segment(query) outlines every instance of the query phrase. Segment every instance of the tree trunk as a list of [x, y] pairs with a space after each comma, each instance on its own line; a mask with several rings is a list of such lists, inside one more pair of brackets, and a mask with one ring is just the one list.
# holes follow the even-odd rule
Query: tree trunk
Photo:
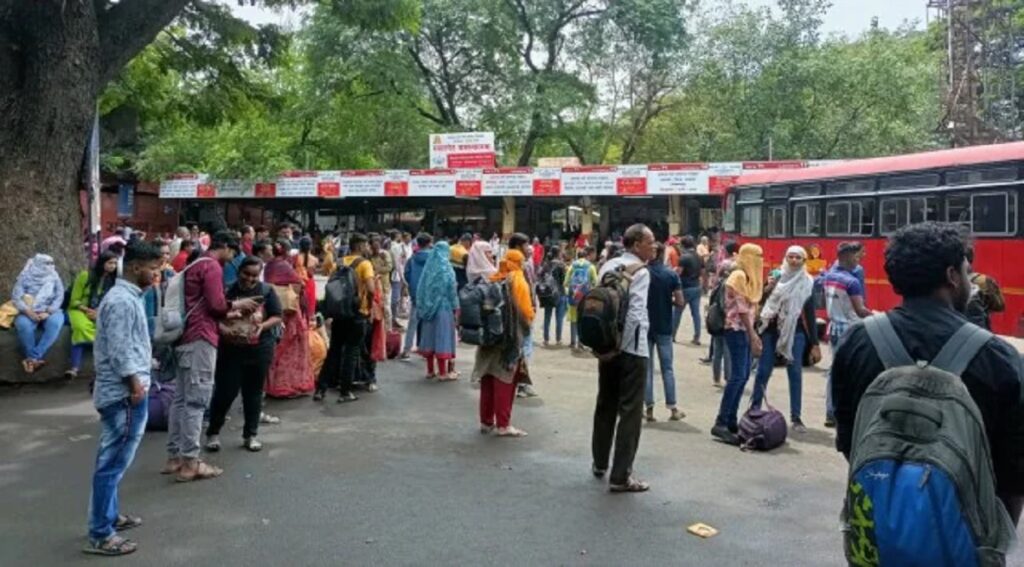
[[83, 244], [86, 236], [78, 190], [79, 174], [99, 91], [131, 58], [152, 41], [156, 34], [178, 15], [189, 0], [122, 0], [116, 4], [91, 0], [0, 0], [0, 215], [8, 236], [0, 262], [0, 298], [5, 299], [27, 258], [40, 252], [52, 255], [65, 279], [84, 266]]
[[61, 2], [49, 0], [22, 2], [15, 1], [16, 7], [0, 8], [0, 213], [7, 235], [4, 253], [0, 255], [0, 297], [7, 299], [16, 277], [29, 256], [40, 252], [52, 255], [63, 277], [84, 266], [82, 218], [77, 179], [87, 141], [99, 86], [99, 39], [93, 2], [72, 0]]

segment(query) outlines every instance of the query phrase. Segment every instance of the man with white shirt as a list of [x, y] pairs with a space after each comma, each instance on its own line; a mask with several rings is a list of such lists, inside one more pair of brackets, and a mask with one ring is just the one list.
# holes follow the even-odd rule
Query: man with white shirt
[[405, 264], [408, 258], [405, 254], [405, 249], [402, 243], [402, 238], [401, 233], [397, 230], [393, 230], [389, 234], [390, 244], [389, 250], [392, 257], [394, 268], [391, 274], [391, 295], [389, 299], [391, 307], [392, 319], [392, 329], [399, 330], [403, 327], [397, 322], [404, 282], [404, 272]]
[[[628, 294], [628, 306], [619, 351], [613, 357], [599, 362], [599, 387], [595, 412], [592, 442], [593, 460], [592, 471], [595, 477], [602, 479], [607, 471], [613, 438], [615, 442], [615, 455], [609, 480], [611, 493], [644, 492], [650, 489], [649, 484], [632, 477], [632, 465], [638, 448], [642, 425], [646, 377], [649, 352], [647, 341], [649, 322], [647, 303], [651, 276], [644, 267], [634, 273]], [[624, 254], [605, 262], [600, 271], [599, 280], [611, 271], [646, 264], [654, 257], [655, 239], [651, 230], [643, 224], [635, 224], [627, 229], [623, 238]]]

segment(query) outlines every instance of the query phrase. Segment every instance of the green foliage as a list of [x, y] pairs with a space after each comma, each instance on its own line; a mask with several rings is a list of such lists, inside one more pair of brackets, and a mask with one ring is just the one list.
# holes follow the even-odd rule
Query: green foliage
[[[933, 133], [941, 117], [938, 91], [941, 53], [928, 34], [909, 30], [871, 30], [856, 39], [820, 36], [826, 0], [780, 0], [777, 12], [718, 2], [702, 14], [693, 5], [675, 0], [494, 0], [388, 0], [384, 2], [316, 1], [302, 28], [290, 34], [271, 26], [259, 29], [234, 19], [228, 11], [199, 2], [132, 62], [103, 94], [100, 108], [110, 121], [129, 110], [137, 119], [139, 134], [134, 141], [104, 148], [107, 167], [132, 168], [149, 179], [180, 171], [203, 171], [221, 178], [260, 179], [287, 169], [407, 168], [427, 165], [427, 135], [437, 131], [494, 130], [502, 164], [532, 163], [538, 156], [576, 155], [586, 163], [768, 159], [809, 159], [857, 157], [919, 150], [940, 144]], [[273, 0], [262, 3], [277, 6], [303, 3]]]

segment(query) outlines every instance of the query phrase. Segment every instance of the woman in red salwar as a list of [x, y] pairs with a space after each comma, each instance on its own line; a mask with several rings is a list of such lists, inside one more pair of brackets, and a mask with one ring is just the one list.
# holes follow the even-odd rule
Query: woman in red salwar
[[265, 390], [268, 396], [282, 398], [298, 397], [311, 393], [315, 386], [310, 360], [310, 352], [308, 331], [311, 309], [306, 299], [305, 282], [296, 271], [289, 256], [291, 245], [287, 240], [281, 239], [274, 243], [274, 258], [266, 264], [264, 271], [264, 281], [274, 286], [282, 305], [284, 319], [282, 336], [275, 349], [274, 356], [268, 375]]

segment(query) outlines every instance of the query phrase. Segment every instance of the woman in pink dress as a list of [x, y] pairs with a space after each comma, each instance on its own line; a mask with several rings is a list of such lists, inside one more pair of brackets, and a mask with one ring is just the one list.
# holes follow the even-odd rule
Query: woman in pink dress
[[311, 368], [308, 326], [310, 308], [306, 304], [305, 283], [296, 271], [289, 256], [291, 245], [289, 241], [281, 239], [274, 243], [274, 258], [266, 264], [264, 271], [264, 281], [274, 286], [282, 305], [284, 316], [282, 339], [277, 344], [265, 387], [266, 394], [271, 397], [288, 398], [301, 396], [311, 393], [314, 388], [314, 376]]

